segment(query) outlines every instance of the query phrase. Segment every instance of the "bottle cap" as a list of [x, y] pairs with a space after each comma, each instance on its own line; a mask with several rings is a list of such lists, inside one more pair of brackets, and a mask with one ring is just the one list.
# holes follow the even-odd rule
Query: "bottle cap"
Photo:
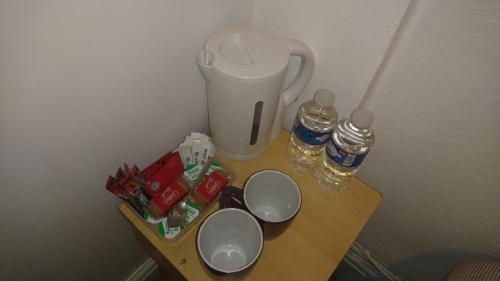
[[351, 121], [355, 126], [359, 128], [364, 129], [370, 128], [373, 122], [374, 118], [374, 114], [370, 111], [364, 108], [359, 108], [355, 110], [354, 110], [351, 115]]
[[317, 105], [324, 107], [333, 105], [333, 104], [335, 100], [335, 95], [331, 90], [325, 89], [319, 89], [315, 91], [314, 96], [314, 100]]

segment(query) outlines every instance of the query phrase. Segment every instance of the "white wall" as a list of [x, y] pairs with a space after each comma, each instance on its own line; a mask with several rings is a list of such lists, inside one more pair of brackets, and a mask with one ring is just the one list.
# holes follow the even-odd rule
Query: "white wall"
[[500, 14], [500, 1], [430, 1], [426, 0], [418, 3], [412, 20], [385, 76], [372, 105], [377, 115], [378, 142], [361, 175], [385, 194], [385, 201], [362, 235], [361, 240], [403, 272], [417, 280], [439, 280], [461, 258], [494, 258], [500, 262]]
[[154, 1], [110, 0], [69, 1], [65, 0], [25, 1], [0, 1], [0, 280], [119, 280], [146, 258], [135, 242], [130, 228], [114, 207], [120, 202], [104, 190], [105, 177], [123, 162], [136, 163], [143, 167], [167, 150], [174, 148], [190, 130], [207, 131], [207, 115], [203, 81], [193, 59], [210, 33], [226, 25], [250, 22], [251, 1], [237, 0], [184, 1], [176, 0]]
[[[480, 257], [500, 259], [500, 138], [500, 2], [494, 1], [418, 0], [415, 11], [390, 64], [370, 105], [375, 114], [376, 143], [358, 175], [384, 194], [384, 201], [360, 237], [361, 242], [411, 280], [440, 280], [459, 259]], [[304, 95], [287, 110], [284, 126], [290, 128], [298, 105], [304, 100], [311, 98], [313, 90], [322, 87], [333, 89], [338, 94], [337, 105], [341, 116], [345, 116], [356, 107], [405, 11], [408, 1], [391, 0], [377, 1], [322, 1], [284, 0], [268, 1], [256, 0], [253, 18], [255, 24], [269, 28], [283, 37], [303, 39], [316, 55], [317, 68]]]
[[336, 92], [338, 109], [341, 116], [346, 116], [359, 102], [366, 87], [383, 55], [391, 37], [405, 10], [408, 1], [394, 0], [375, 1], [347, 0], [338, 1], [318, 0], [314, 1], [296, 0], [283, 0], [267, 1], [255, 0], [253, 19], [253, 24], [268, 28], [284, 38], [293, 38], [302, 40], [309, 46], [315, 55], [316, 63], [315, 71], [307, 88], [297, 101], [288, 108], [284, 122], [285, 127], [291, 127], [298, 107], [304, 100], [311, 98], [314, 90], [321, 87], [329, 88]]

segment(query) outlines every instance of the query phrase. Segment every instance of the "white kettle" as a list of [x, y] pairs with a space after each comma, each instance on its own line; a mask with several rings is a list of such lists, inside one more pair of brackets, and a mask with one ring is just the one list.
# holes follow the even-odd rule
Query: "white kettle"
[[[285, 108], [303, 92], [312, 75], [314, 68], [314, 56], [304, 43], [296, 40], [282, 39], [273, 33], [265, 29], [252, 26], [235, 26], [224, 29], [213, 34], [209, 37], [204, 50], [197, 55], [197, 63], [206, 82], [210, 129], [213, 140], [218, 152], [232, 159], [241, 160], [252, 159], [262, 152], [270, 141], [278, 136]], [[286, 89], [282, 89], [289, 61], [291, 55], [301, 56], [301, 64], [297, 75]]]

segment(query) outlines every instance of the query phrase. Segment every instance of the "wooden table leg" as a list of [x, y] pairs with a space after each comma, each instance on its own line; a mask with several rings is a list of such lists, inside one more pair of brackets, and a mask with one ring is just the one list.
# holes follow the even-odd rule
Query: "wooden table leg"
[[138, 231], [134, 227], [134, 232], [136, 237], [138, 241], [141, 246], [152, 259], [161, 267], [163, 271], [169, 275], [169, 277], [176, 281], [183, 281], [187, 280], [168, 260], [165, 256], [160, 253], [143, 235], [143, 234]]

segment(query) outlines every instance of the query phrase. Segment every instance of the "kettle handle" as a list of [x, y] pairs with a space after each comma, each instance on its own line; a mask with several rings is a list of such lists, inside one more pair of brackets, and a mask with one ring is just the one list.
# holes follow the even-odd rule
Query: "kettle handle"
[[271, 139], [272, 141], [279, 135], [285, 108], [299, 96], [303, 92], [311, 78], [314, 70], [315, 62], [314, 57], [310, 49], [301, 41], [290, 39], [285, 39], [284, 42], [288, 48], [291, 56], [301, 56], [301, 63], [300, 68], [295, 78], [285, 90], [281, 94], [272, 130]]

